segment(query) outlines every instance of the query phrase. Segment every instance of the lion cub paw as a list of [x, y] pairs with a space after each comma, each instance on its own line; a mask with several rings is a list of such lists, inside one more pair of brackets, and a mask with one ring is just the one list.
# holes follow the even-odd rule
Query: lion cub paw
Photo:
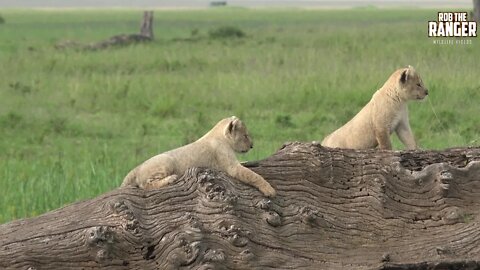
[[176, 175], [172, 175], [170, 176], [169, 176], [163, 179], [163, 180], [165, 183], [165, 185], [168, 185], [174, 183], [178, 178], [178, 176]]
[[148, 181], [144, 188], [144, 189], [149, 190], [154, 190], [159, 189], [163, 187], [171, 184], [177, 180], [178, 176], [176, 175], [171, 175], [161, 179], [157, 179], [152, 181]]
[[276, 192], [274, 188], [269, 184], [267, 184], [260, 187], [260, 191], [266, 196], [268, 197], [272, 197], [276, 196]]

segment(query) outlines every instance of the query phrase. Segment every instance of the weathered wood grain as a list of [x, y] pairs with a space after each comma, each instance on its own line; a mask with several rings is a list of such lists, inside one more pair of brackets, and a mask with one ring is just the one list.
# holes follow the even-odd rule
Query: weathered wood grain
[[360, 151], [327, 149], [316, 144], [290, 143], [265, 160], [245, 164], [265, 178], [279, 191], [277, 197], [271, 200], [263, 197], [259, 191], [221, 173], [206, 169], [190, 169], [177, 183], [157, 191], [147, 192], [133, 188], [117, 189], [91, 200], [76, 203], [35, 218], [15, 221], [0, 226], [0, 269], [450, 269], [480, 269], [480, 148], [463, 148], [440, 151]]

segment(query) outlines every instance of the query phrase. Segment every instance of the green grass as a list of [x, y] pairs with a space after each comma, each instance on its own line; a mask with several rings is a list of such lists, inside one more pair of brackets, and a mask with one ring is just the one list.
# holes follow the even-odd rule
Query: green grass
[[[94, 197], [118, 186], [126, 173], [140, 162], [157, 153], [191, 142], [205, 133], [221, 118], [236, 114], [246, 122], [255, 140], [255, 149], [239, 158], [243, 160], [261, 159], [271, 155], [286, 141], [318, 141], [352, 117], [369, 99], [395, 69], [409, 64], [417, 67], [430, 91], [430, 99], [439, 118], [434, 116], [428, 102], [410, 104], [410, 121], [418, 142], [426, 150], [479, 144], [480, 125], [478, 121], [480, 93], [478, 76], [479, 42], [475, 38], [472, 45], [433, 45], [432, 40], [426, 37], [427, 21], [435, 18], [436, 10], [386, 10], [364, 9], [330, 11], [298, 10], [254, 10], [224, 8], [204, 11], [155, 11], [155, 42], [92, 52], [72, 50], [54, 50], [54, 44], [65, 39], [86, 42], [98, 41], [120, 33], [138, 32], [141, 11], [45, 11], [3, 10], [1, 14], [5, 21], [0, 28], [0, 223], [19, 218], [34, 216], [75, 201]], [[208, 34], [222, 27], [240, 30], [245, 37], [213, 38]], [[396, 138], [393, 147], [403, 149]]]

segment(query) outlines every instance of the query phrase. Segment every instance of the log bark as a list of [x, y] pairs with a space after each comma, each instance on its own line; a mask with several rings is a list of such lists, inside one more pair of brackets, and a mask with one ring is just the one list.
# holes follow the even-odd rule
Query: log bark
[[79, 202], [34, 218], [14, 221], [0, 226], [0, 269], [451, 269], [480, 269], [480, 147], [448, 149], [443, 151], [413, 151], [343, 150], [324, 148], [317, 144], [288, 143], [268, 159], [244, 164], [266, 178], [278, 191], [277, 197], [270, 199], [263, 197], [259, 191], [219, 172], [204, 168], [189, 169], [177, 182], [160, 190], [148, 192], [133, 188], [119, 188], [93, 199]]

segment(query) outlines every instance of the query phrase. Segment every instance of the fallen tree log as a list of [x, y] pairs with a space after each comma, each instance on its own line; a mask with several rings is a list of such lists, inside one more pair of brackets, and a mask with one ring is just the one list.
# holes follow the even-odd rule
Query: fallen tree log
[[268, 269], [479, 269], [480, 263], [480, 147], [451, 149], [440, 151], [360, 151], [327, 149], [316, 144], [288, 143], [272, 156], [264, 160], [245, 165], [265, 177], [278, 191], [277, 198], [267, 199], [255, 188], [245, 185], [223, 173], [205, 169], [189, 169], [184, 176], [175, 183], [158, 191], [147, 192], [132, 188], [117, 189], [93, 199], [76, 203], [34, 218], [14, 221], [0, 226], [0, 269]]
[[137, 43], [146, 42], [152, 41], [154, 39], [153, 26], [153, 11], [144, 11], [143, 19], [141, 23], [140, 32], [139, 34], [121, 34], [113, 36], [105, 40], [84, 45], [82, 43], [70, 40], [65, 40], [55, 44], [55, 49], [64, 49], [69, 48], [89, 50], [97, 50], [104, 49], [112, 47], [120, 46], [124, 46]]

